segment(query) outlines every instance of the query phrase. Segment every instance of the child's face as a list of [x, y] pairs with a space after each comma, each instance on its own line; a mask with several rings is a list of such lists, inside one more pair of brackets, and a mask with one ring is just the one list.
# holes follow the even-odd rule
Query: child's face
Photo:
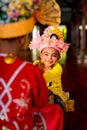
[[43, 62], [44, 66], [49, 67], [53, 66], [59, 59], [60, 57], [59, 53], [56, 49], [51, 47], [46, 47], [48, 48], [44, 48], [40, 54], [40, 57]]

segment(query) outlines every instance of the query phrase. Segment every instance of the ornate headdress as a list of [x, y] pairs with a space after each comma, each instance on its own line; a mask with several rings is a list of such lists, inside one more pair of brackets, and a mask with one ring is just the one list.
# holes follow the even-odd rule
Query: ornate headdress
[[[62, 51], [67, 51], [69, 47], [70, 44], [64, 42], [64, 38], [63, 33], [57, 26], [48, 26], [45, 30], [43, 34], [40, 36], [40, 35], [33, 39], [29, 45], [29, 48], [32, 49], [37, 49], [41, 51], [43, 49], [47, 47], [52, 47], [58, 50], [60, 54]], [[57, 38], [52, 38], [52, 35], [57, 36]]]
[[34, 7], [35, 9], [38, 3], [36, 3], [36, 0], [32, 1], [34, 0], [1, 0], [0, 5], [0, 38], [11, 38], [24, 35], [27, 34], [32, 31], [35, 23], [34, 18], [32, 16], [34, 9]]

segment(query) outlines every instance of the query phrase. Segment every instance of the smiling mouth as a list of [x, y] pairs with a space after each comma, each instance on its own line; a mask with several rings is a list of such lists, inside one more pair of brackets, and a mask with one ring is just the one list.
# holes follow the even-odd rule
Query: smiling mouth
[[45, 63], [52, 64], [52, 62], [50, 61], [48, 61]]

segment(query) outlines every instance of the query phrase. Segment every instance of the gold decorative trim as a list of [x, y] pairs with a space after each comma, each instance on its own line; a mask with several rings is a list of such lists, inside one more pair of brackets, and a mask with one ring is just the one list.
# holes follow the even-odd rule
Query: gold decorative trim
[[34, 27], [35, 21], [33, 17], [30, 17], [32, 18], [22, 21], [13, 23], [5, 24], [1, 24], [0, 27], [0, 38], [4, 39], [9, 38], [16, 38], [14, 37], [22, 36], [31, 32], [32, 32], [32, 31]]

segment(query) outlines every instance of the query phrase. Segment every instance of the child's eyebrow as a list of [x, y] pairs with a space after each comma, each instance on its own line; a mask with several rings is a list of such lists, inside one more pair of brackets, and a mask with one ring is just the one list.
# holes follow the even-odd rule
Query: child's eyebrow
[[44, 53], [50, 53], [48, 51], [44, 51]]
[[57, 53], [53, 53], [53, 55], [59, 55]]
[[59, 54], [57, 52], [53, 52], [52, 54], [57, 54], [55, 55]]

